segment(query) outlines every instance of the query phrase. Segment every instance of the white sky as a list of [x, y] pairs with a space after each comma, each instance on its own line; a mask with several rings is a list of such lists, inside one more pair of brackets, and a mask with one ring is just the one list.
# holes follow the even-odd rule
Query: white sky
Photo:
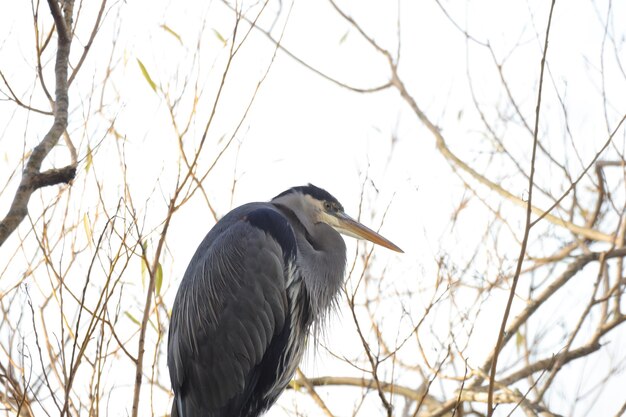
[[[382, 233], [406, 251], [402, 256], [378, 248], [379, 262], [407, 281], [432, 278], [436, 258], [443, 249], [463, 259], [470, 256], [492, 214], [478, 204], [470, 205], [457, 228], [450, 230], [450, 215], [465, 193], [462, 185], [436, 150], [432, 136], [418, 123], [394, 90], [364, 95], [338, 88], [279, 52], [251, 110], [234, 139], [242, 146], [229, 149], [205, 184], [219, 215], [247, 201], [266, 200], [289, 187], [310, 182], [331, 191], [353, 215], [357, 213], [361, 182], [367, 173], [381, 192], [378, 200], [366, 205], [363, 219], [375, 228], [392, 195], [394, 199]], [[84, 136], [73, 137], [81, 158], [99, 143], [106, 130], [106, 118], [116, 117], [116, 130], [126, 136], [125, 149], [134, 202], [146, 216], [147, 230], [156, 227], [171, 191], [177, 167], [177, 146], [163, 99], [151, 90], [135, 62], [140, 58], [158, 85], [188, 76], [198, 79], [206, 98], [199, 103], [198, 122], [188, 140], [198, 143], [228, 51], [213, 30], [229, 40], [233, 14], [220, 2], [130, 2], [116, 5], [107, 18], [70, 98], [73, 118], [69, 125], [81, 133], [82, 117], [98, 98], [82, 92], [101, 80], [112, 50], [111, 40], [121, 21], [114, 56], [118, 66], [105, 99], [113, 103], [103, 116], [91, 116]], [[402, 44], [400, 74], [424, 110], [443, 130], [453, 150], [481, 162], [479, 152], [484, 146], [480, 121], [471, 107], [467, 77], [470, 71], [480, 103], [492, 104], [506, 100], [486, 50], [470, 43], [468, 50], [463, 35], [450, 24], [434, 1], [401, 2]], [[603, 30], [594, 7], [606, 14], [606, 2], [571, 0], [557, 2], [548, 62], [554, 84], [563, 89], [576, 147], [587, 163], [607, 137], [599, 93], [602, 81], [598, 71]], [[489, 41], [500, 60], [519, 45], [504, 67], [513, 91], [529, 115], [535, 104], [540, 48], [535, 33], [543, 40], [548, 1], [504, 2], [486, 1], [444, 2], [454, 18], [480, 41]], [[282, 44], [318, 69], [355, 87], [374, 87], [387, 81], [386, 63], [334, 12], [328, 2], [298, 1], [292, 9]], [[273, 45], [255, 31], [233, 64], [202, 162], [208, 165], [217, 152], [215, 145], [224, 134], [229, 138], [272, 54]], [[0, 17], [0, 68], [19, 94], [29, 94], [34, 84], [30, 6], [22, 3]], [[173, 222], [168, 247], [175, 262], [166, 265], [167, 299], [171, 305], [176, 287], [198, 243], [214, 222], [202, 199], [197, 196]], [[22, 152], [40, 140], [50, 120], [15, 109], [4, 100], [0, 104], [0, 158], [0, 179], [9, 176]], [[396, 2], [349, 1], [341, 4], [380, 44], [396, 53]], [[105, 136], [95, 155], [93, 168], [105, 182], [105, 194], [112, 208], [123, 189], [112, 136]], [[486, 306], [468, 348], [471, 364], [478, 366], [496, 338], [492, 318], [501, 319], [502, 301]], [[626, 80], [614, 64], [606, 66], [611, 128], [626, 109]], [[562, 122], [542, 124], [548, 147], [558, 155], [573, 155], [562, 134]], [[355, 336], [336, 320], [327, 339], [338, 353], [359, 348], [349, 342]], [[511, 128], [506, 135], [507, 144], [525, 154], [530, 147], [529, 135]], [[310, 375], [322, 375], [335, 371], [338, 364], [322, 355], [306, 367]], [[550, 81], [546, 89], [545, 118], [559, 120], [562, 115]], [[111, 401], [109, 415], [127, 415], [130, 411], [129, 389], [119, 389], [120, 401]], [[538, 161], [540, 179], [549, 188], [562, 186], [562, 180], [546, 168], [545, 161]], [[515, 206], [503, 206], [503, 215], [520, 227], [523, 212]], [[526, 195], [525, 180], [511, 177], [506, 184], [515, 195]], [[92, 215], [93, 188], [82, 191], [86, 202], [75, 210]], [[622, 2], [611, 2], [616, 26], [626, 15]], [[58, 146], [51, 160], [60, 165], [68, 161], [65, 148]], [[515, 259], [519, 249], [512, 239], [503, 246], [508, 259]], [[593, 413], [613, 412], [616, 404], [599, 402]], [[127, 362], [120, 361], [118, 382], [133, 371]], [[7, 211], [11, 192], [0, 195], [0, 214]], [[201, 51], [197, 62], [191, 62], [202, 24]], [[181, 36], [182, 44], [161, 28], [164, 23]], [[238, 184], [232, 205], [229, 197], [234, 172]], [[567, 161], [573, 172], [580, 172], [580, 163], [574, 157]], [[39, 92], [31, 100], [40, 107], [47, 107]], [[342, 416], [350, 411], [329, 399]], [[275, 35], [285, 22], [285, 12], [277, 23]], [[287, 407], [293, 407], [290, 397], [280, 401]], [[267, 415], [283, 415], [279, 406]], [[398, 138], [391, 155], [391, 136]], [[182, 112], [189, 108], [189, 99], [181, 104]], [[85, 3], [85, 15], [95, 12]], [[87, 33], [84, 27], [80, 40], [85, 43]], [[18, 264], [10, 272], [23, 273]], [[616, 142], [623, 152], [623, 137]], [[623, 29], [611, 28], [623, 37]], [[329, 398], [342, 391], [334, 388]], [[41, 207], [36, 200], [30, 210]], [[28, 116], [28, 131], [22, 130]]]

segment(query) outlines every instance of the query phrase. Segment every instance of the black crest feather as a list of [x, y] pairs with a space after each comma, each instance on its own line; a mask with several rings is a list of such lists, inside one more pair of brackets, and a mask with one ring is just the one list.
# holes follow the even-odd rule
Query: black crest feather
[[299, 186], [293, 187], [281, 193], [273, 198], [273, 200], [292, 193], [298, 192], [307, 195], [309, 195], [314, 198], [321, 201], [326, 201], [330, 202], [335, 203], [341, 207], [341, 203], [333, 196], [329, 192], [310, 183], [305, 186]]

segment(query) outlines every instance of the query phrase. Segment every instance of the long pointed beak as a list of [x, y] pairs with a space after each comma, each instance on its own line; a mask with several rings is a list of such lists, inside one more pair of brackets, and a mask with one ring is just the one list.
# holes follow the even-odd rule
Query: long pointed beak
[[335, 223], [331, 226], [340, 233], [346, 235], [359, 239], [364, 239], [397, 252], [404, 253], [399, 247], [390, 241], [364, 225], [360, 223], [344, 213], [340, 212], [334, 214]]

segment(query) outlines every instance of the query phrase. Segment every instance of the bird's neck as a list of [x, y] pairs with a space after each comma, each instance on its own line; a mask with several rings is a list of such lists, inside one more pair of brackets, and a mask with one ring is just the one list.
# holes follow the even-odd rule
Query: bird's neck
[[346, 260], [346, 253], [345, 244], [341, 236], [328, 225], [321, 223], [314, 226], [309, 234], [309, 238], [298, 236], [298, 249], [300, 253], [298, 260], [303, 281], [307, 291], [310, 295], [311, 306], [315, 319], [322, 319], [333, 305], [335, 299], [339, 292], [344, 279]]
[[332, 306], [335, 299], [339, 292], [344, 279], [346, 260], [346, 250], [345, 243], [339, 233], [326, 224], [322, 223], [304, 225], [292, 210], [283, 205], [276, 204], [277, 208], [283, 212], [294, 230], [298, 247], [297, 268], [309, 297], [313, 321], [321, 320]]

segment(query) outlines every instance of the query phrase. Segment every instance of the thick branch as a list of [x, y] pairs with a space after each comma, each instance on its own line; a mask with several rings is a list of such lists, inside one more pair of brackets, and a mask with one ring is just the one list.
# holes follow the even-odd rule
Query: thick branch
[[[519, 404], [534, 411], [531, 415], [540, 415], [543, 417], [559, 417], [560, 415], [551, 412], [545, 408], [532, 403], [519, 393], [517, 392], [509, 391], [507, 392], [503, 392], [495, 393], [493, 397], [493, 402], [499, 404]], [[461, 401], [468, 402], [488, 402], [488, 396], [486, 392], [463, 391], [460, 394]]]
[[42, 173], [35, 174], [32, 178], [32, 184], [35, 189], [47, 186], [64, 183], [68, 184], [74, 179], [76, 172], [76, 167], [71, 165], [58, 169], [51, 169], [46, 171]]
[[[544, 291], [539, 294], [511, 321], [507, 327], [503, 341], [503, 347], [512, 339], [521, 327], [535, 312], [573, 277], [591, 262], [599, 260], [604, 254], [604, 259], [621, 258], [626, 256], [626, 247], [602, 253], [600, 252], [593, 252], [578, 256], [575, 260], [570, 263], [560, 276], [547, 286]], [[490, 368], [494, 353], [492, 352], [481, 367], [482, 371], [485, 372]]]
[[352, 377], [342, 377], [324, 376], [326, 377], [307, 378], [306, 381], [301, 378], [296, 378], [288, 388], [292, 388], [295, 386], [306, 386], [307, 382], [311, 386], [350, 386], [364, 388], [368, 388], [372, 390], [381, 390], [388, 393], [392, 393], [395, 395], [399, 395], [414, 401], [422, 401], [428, 410], [432, 410], [439, 407], [441, 404], [436, 398], [426, 393], [424, 388], [413, 388], [383, 381], [376, 381], [372, 379]]
[[298, 381], [304, 382], [304, 385], [312, 398], [325, 414], [330, 417], [334, 417], [333, 413], [330, 411], [324, 402], [315, 390], [314, 386], [310, 383], [308, 378], [303, 374], [299, 367], [297, 370]]
[[75, 176], [75, 164], [63, 168], [40, 172], [41, 167], [44, 160], [52, 149], [56, 145], [67, 126], [69, 101], [68, 96], [68, 60], [71, 44], [71, 37], [66, 22], [70, 22], [73, 8], [73, 1], [66, 1], [64, 6], [65, 18], [64, 20], [56, 0], [48, 0], [49, 7], [54, 18], [58, 37], [58, 47], [55, 66], [56, 84], [54, 112], [54, 122], [42, 141], [33, 150], [27, 162], [22, 175], [22, 179], [19, 185], [8, 213], [0, 223], [0, 247], [26, 217], [28, 203], [32, 194], [35, 190], [44, 186], [70, 182]]
[[537, 372], [552, 368], [560, 360], [561, 366], [573, 360], [588, 356], [601, 348], [601, 344], [596, 340], [589, 344], [573, 350], [560, 353], [549, 358], [541, 359], [506, 377], [498, 381], [498, 384], [506, 386], [510, 386], [514, 383]]
[[[460, 169], [488, 188], [515, 204], [525, 208], [528, 204], [525, 200], [513, 194], [498, 184], [485, 177], [470, 166], [450, 150], [439, 128], [435, 125], [430, 120], [417, 104], [415, 100], [410, 94], [400, 79], [395, 74], [392, 83], [398, 90], [403, 98], [409, 105], [413, 111], [420, 120], [435, 137], [437, 149], [448, 161], [454, 169]], [[607, 242], [613, 242], [613, 237], [594, 229], [580, 226], [549, 213], [535, 206], [531, 206], [532, 212], [536, 215], [541, 216], [553, 224], [564, 227], [574, 233], [585, 237], [592, 240]]]

